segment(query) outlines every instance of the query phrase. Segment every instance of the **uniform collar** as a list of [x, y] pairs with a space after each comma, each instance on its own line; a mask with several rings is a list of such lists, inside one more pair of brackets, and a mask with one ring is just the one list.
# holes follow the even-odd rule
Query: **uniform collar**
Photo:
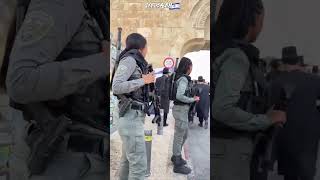
[[228, 41], [227, 41], [218, 45], [217, 44], [215, 48], [214, 46], [214, 56], [217, 57], [221, 55], [226, 49], [233, 48], [240, 48], [247, 56], [250, 61], [250, 62], [257, 63], [259, 59], [260, 52], [259, 51], [255, 46], [248, 42], [244, 40], [237, 39], [233, 39]]

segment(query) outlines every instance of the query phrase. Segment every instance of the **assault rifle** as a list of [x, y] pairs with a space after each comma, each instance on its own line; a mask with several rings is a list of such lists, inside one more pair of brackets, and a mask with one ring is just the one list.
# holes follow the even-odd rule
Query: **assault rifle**
[[[258, 154], [254, 154], [257, 158], [253, 161], [252, 166], [253, 171], [251, 175], [251, 179], [254, 180], [267, 179], [269, 171], [273, 171], [274, 169], [274, 165], [277, 159], [277, 152], [276, 154], [277, 146], [277, 138], [283, 126], [282, 124], [276, 124], [263, 133], [260, 133], [257, 139]], [[288, 107], [289, 102], [295, 89], [295, 87], [290, 84], [285, 84], [283, 88], [281, 89], [280, 100], [278, 103], [276, 103], [273, 109], [282, 111], [286, 112]]]
[[[160, 108], [160, 100], [156, 93], [156, 88], [155, 83], [152, 83], [146, 86], [147, 91], [146, 89], [146, 96], [147, 100], [144, 102], [147, 102], [146, 108], [146, 112], [149, 117], [151, 115], [151, 111], [153, 108], [155, 116], [152, 121], [153, 123], [157, 122], [156, 123], [160, 124], [161, 119]], [[154, 71], [152, 66], [150, 63], [147, 67], [148, 74]], [[152, 103], [149, 105], [150, 101]]]

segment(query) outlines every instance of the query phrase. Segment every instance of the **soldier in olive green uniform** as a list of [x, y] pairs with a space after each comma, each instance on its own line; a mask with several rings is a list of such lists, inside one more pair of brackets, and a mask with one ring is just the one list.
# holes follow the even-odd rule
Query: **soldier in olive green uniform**
[[175, 173], [188, 174], [192, 171], [190, 168], [186, 166], [186, 161], [182, 158], [181, 154], [182, 148], [187, 138], [188, 134], [188, 114], [190, 107], [191, 103], [196, 102], [194, 101], [199, 101], [199, 97], [191, 95], [192, 89], [191, 79], [189, 75], [192, 70], [192, 63], [190, 59], [183, 57], [180, 62], [175, 76], [173, 89], [174, 105], [172, 110], [175, 121], [175, 125], [173, 145], [173, 155], [171, 159], [174, 165], [174, 169], [173, 170]]
[[[105, 180], [107, 176], [107, 143], [109, 139], [108, 129], [109, 129], [106, 109], [107, 105], [107, 93], [106, 86], [109, 62], [109, 45], [102, 45], [104, 38], [101, 25], [89, 12], [87, 3], [82, 0], [60, 0], [56, 1], [46, 0], [30, 0], [18, 4], [17, 14], [17, 32], [11, 53], [6, 82], [8, 93], [11, 99], [12, 111], [12, 121], [14, 129], [14, 142], [9, 164], [10, 168], [10, 180], [87, 180], [91, 179], [98, 180]], [[64, 117], [72, 122], [65, 133], [59, 135], [60, 143], [56, 144], [53, 155], [43, 166], [44, 170], [40, 172], [31, 172], [29, 162], [32, 146], [26, 142], [26, 138], [33, 138], [30, 143], [37, 142], [37, 136], [29, 136], [37, 131], [32, 127], [42, 128], [36, 120], [41, 115], [45, 117]], [[40, 114], [36, 111], [31, 112], [26, 110], [26, 106], [32, 108], [35, 103], [49, 110], [47, 114]], [[19, 8], [27, 5], [25, 19], [20, 19], [24, 15]]]
[[242, 0], [236, 1], [228, 0], [224, 0], [218, 17], [214, 31], [216, 39], [214, 46], [213, 80], [216, 85], [212, 106], [213, 128], [213, 156], [212, 154], [213, 170], [212, 175], [214, 180], [228, 180], [232, 179], [243, 180], [250, 180], [250, 167], [254, 146], [253, 139], [257, 131], [264, 130], [273, 124], [283, 122], [286, 120], [284, 112], [271, 110], [266, 114], [266, 110], [271, 107], [265, 107], [264, 95], [265, 83], [263, 73], [258, 69], [259, 53], [258, 49], [250, 44], [255, 41], [262, 27], [263, 22], [264, 10], [261, 0]]
[[155, 77], [153, 73], [147, 74], [147, 68], [146, 70], [147, 63], [144, 58], [147, 53], [147, 41], [142, 35], [135, 33], [128, 35], [126, 42], [126, 48], [119, 56], [119, 63], [113, 78], [112, 88], [113, 92], [119, 99], [119, 111], [122, 111], [121, 106], [129, 99], [132, 101], [123, 115], [120, 115], [118, 125], [118, 131], [121, 137], [122, 143], [122, 155], [120, 165], [120, 180], [144, 180], [147, 168], [147, 164], [145, 142], [144, 137], [145, 105], [146, 94], [144, 89], [146, 84], [154, 83]]

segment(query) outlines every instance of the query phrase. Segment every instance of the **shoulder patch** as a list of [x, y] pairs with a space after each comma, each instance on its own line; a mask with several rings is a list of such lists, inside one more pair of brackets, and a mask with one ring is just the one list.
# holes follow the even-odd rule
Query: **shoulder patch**
[[19, 40], [24, 44], [31, 44], [40, 40], [45, 36], [47, 35], [50, 30], [54, 25], [54, 21], [53, 17], [42, 11], [33, 11], [29, 13], [28, 13], [21, 27], [20, 32], [20, 36]]

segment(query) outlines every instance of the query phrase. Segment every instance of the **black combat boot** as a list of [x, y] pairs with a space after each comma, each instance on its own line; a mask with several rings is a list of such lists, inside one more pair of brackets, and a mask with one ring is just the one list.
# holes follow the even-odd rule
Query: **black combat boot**
[[187, 175], [187, 174], [191, 173], [191, 169], [185, 165], [177, 166], [175, 164], [173, 171], [175, 172], [173, 173], [178, 173]]
[[173, 156], [172, 155], [171, 160], [175, 166], [178, 166], [187, 164], [187, 162], [183, 159], [181, 155], [179, 156]]
[[165, 119], [164, 121], [163, 127], [164, 126], [165, 127], [169, 125], [167, 123]]
[[201, 121], [198, 125], [199, 127], [203, 127], [203, 123]]
[[203, 127], [203, 118], [201, 117], [199, 117], [199, 122], [198, 126], [201, 127]]

